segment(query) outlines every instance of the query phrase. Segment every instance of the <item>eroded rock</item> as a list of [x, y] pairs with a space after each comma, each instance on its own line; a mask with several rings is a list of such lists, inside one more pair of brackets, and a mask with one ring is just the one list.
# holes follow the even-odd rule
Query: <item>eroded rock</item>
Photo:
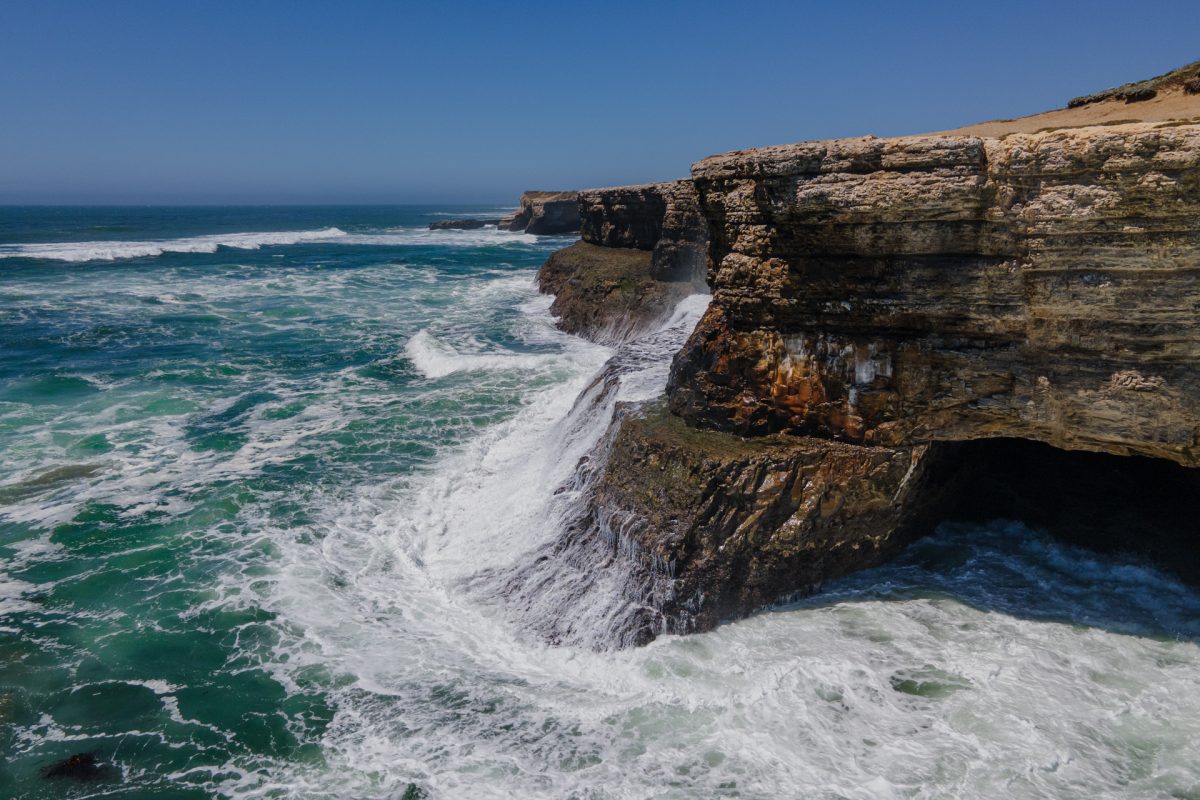
[[645, 250], [603, 247], [580, 241], [551, 255], [537, 275], [540, 290], [556, 296], [550, 311], [559, 318], [558, 324], [561, 329], [600, 342], [617, 342], [646, 329], [670, 313], [679, 301], [695, 291], [690, 282], [661, 281], [651, 275], [652, 254]]
[[467, 219], [454, 219], [435, 221], [429, 225], [429, 230], [469, 230], [480, 229], [490, 225], [499, 225], [500, 219], [485, 219], [469, 218]]
[[879, 445], [1006, 436], [1039, 440], [1058, 447], [1167, 458], [1185, 465], [1200, 466], [1200, 185], [1200, 127], [1136, 124], [1014, 135], [1001, 139], [955, 136], [831, 140], [732, 153], [700, 161], [693, 170], [712, 238], [710, 282], [714, 298], [708, 314], [675, 362], [670, 387], [671, 408], [693, 424], [755, 434], [784, 431]]
[[497, 224], [500, 230], [513, 231], [522, 231], [533, 234], [544, 235], [568, 233], [578, 231], [580, 227], [578, 197], [578, 193], [570, 191], [527, 191], [522, 194], [519, 207], [516, 211], [500, 219]]
[[656, 279], [668, 281], [691, 281], [699, 291], [706, 285], [708, 233], [694, 185], [690, 179], [672, 182], [590, 190], [580, 192], [581, 237], [584, 241], [602, 247], [652, 250], [650, 273]]
[[943, 493], [938, 490], [951, 459], [954, 445], [872, 447], [785, 435], [744, 438], [727, 433], [692, 429], [658, 403], [621, 409], [607, 462], [591, 500], [587, 521], [576, 534], [599, 538], [643, 574], [644, 640], [660, 632], [690, 632], [710, 629], [723, 619], [743, 616], [789, 595], [809, 594], [830, 578], [880, 563], [927, 528]]

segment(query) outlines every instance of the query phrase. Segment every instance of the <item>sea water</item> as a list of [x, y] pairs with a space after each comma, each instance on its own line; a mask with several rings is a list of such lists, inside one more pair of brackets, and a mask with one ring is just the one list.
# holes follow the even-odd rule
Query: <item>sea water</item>
[[[547, 254], [571, 240], [495, 231], [427, 231], [428, 222], [447, 216], [498, 216], [492, 208], [0, 208], [0, 797], [257, 798], [1200, 798], [1200, 595], [1161, 572], [1071, 548], [1013, 522], [944, 526], [891, 564], [829, 585], [821, 595], [698, 635], [661, 638], [643, 649], [605, 647], [605, 620], [621, 612], [594, 580], [583, 603], [578, 576], [539, 560], [547, 602], [509, 602], [485, 576], [523, 570], [558, 533], [580, 461], [601, 440], [616, 401], [661, 394], [670, 357], [703, 310], [705, 297], [690, 298], [647, 338], [616, 351], [558, 332], [532, 278]], [[42, 778], [47, 766], [78, 752], [94, 752], [104, 771], [90, 782]], [[577, 616], [578, 638], [552, 647], [539, 634], [550, 614]], [[613, 356], [623, 363], [618, 389], [598, 395], [594, 379]]]

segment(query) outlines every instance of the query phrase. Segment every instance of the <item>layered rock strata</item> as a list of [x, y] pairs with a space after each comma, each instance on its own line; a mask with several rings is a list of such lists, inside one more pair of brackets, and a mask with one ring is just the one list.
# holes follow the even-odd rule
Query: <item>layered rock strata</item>
[[617, 342], [647, 328], [663, 318], [687, 295], [704, 291], [707, 259], [707, 228], [699, 208], [697, 196], [690, 180], [670, 183], [585, 191], [579, 194], [582, 241], [552, 255], [538, 274], [540, 290], [556, 295], [551, 311], [559, 318], [560, 328], [598, 341]]
[[497, 224], [500, 230], [511, 231], [522, 231], [533, 234], [544, 235], [570, 233], [579, 230], [580, 218], [577, 192], [568, 191], [528, 191], [523, 193], [517, 210], [499, 220]]
[[598, 342], [617, 343], [647, 329], [670, 313], [676, 304], [695, 290], [689, 281], [661, 281], [651, 276], [651, 252], [636, 249], [602, 247], [582, 241], [553, 253], [537, 274], [540, 291], [556, 296], [550, 308], [561, 329]]
[[[657, 404], [624, 407], [588, 469], [597, 470], [586, 505], [558, 548], [581, 555], [580, 542], [626, 563], [632, 580], [622, 642], [642, 642], [663, 631], [699, 631], [882, 560], [940, 519], [1017, 517], [1085, 544], [1156, 559], [1187, 579], [1200, 579], [1189, 498], [1200, 485], [1200, 172], [1200, 105], [1188, 88], [1191, 66], [1154, 83], [1155, 93], [1102, 93], [1061, 112], [983, 124], [959, 133], [818, 141], [715, 156], [695, 164], [692, 181], [581, 192], [582, 242], [543, 269], [543, 288], [568, 298], [563, 324], [582, 333], [606, 324], [599, 294], [586, 287], [589, 259], [625, 258], [627, 275], [694, 275], [704, 262], [713, 303], [672, 364], [667, 413]], [[1147, 122], [1125, 122], [1129, 100]], [[632, 305], [643, 309], [666, 299], [648, 294]]]
[[1187, 466], [1200, 466], [1200, 189], [1200, 127], [1136, 124], [1015, 135], [1000, 139], [943, 136], [815, 142], [714, 156], [693, 167], [712, 237], [712, 306], [674, 364], [669, 392], [672, 409], [694, 425], [750, 434], [789, 432], [882, 446], [1002, 436], [1039, 440], [1057, 447], [1166, 458]]
[[580, 193], [581, 239], [601, 247], [638, 249], [651, 251], [650, 275], [656, 279], [666, 281], [689, 281], [702, 290], [705, 285], [707, 266], [708, 232], [694, 184], [689, 180], [585, 191]]

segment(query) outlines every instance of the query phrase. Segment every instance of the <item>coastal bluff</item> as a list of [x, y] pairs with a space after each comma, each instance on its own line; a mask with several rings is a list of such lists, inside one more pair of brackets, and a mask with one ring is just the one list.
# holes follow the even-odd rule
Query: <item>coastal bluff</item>
[[667, 305], [704, 281], [713, 296], [708, 310], [672, 363], [665, 402], [621, 406], [606, 441], [605, 463], [570, 534], [608, 540], [642, 587], [634, 599], [652, 609], [638, 642], [660, 633], [704, 630], [786, 598], [812, 592], [830, 578], [879, 563], [942, 520], [1011, 516], [1085, 544], [1156, 560], [1189, 581], [1200, 581], [1196, 522], [1184, 506], [1200, 487], [1200, 97], [1200, 65], [1191, 65], [1130, 92], [1098, 93], [1030, 122], [1012, 119], [939, 134], [813, 141], [714, 155], [695, 164], [687, 181], [580, 192], [581, 242], [550, 257], [539, 278], [565, 330], [617, 340], [661, 317]]
[[539, 235], [550, 235], [572, 233], [579, 230], [580, 224], [578, 193], [571, 191], [526, 191], [521, 195], [517, 209], [502, 218], [483, 218], [475, 217], [440, 220], [429, 224], [429, 230], [475, 230], [494, 225], [499, 231], [522, 232]]
[[526, 191], [521, 196], [518, 209], [497, 222], [498, 229], [508, 231], [521, 231], [532, 234], [545, 235], [571, 233], [579, 230], [579, 218], [578, 193], [570, 191]]
[[700, 211], [699, 200], [691, 180], [584, 191], [578, 194], [580, 242], [553, 254], [537, 275], [540, 289], [556, 296], [551, 309], [562, 329], [597, 341], [618, 342], [646, 328], [668, 315], [678, 301], [690, 294], [706, 292], [707, 256], [707, 224]]

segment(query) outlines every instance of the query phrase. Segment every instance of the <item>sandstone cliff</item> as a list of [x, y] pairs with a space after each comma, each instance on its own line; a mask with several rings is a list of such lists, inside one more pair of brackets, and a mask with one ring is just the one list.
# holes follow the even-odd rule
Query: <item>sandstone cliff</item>
[[581, 237], [584, 241], [602, 247], [631, 248], [651, 251], [650, 275], [659, 281], [688, 281], [703, 291], [706, 279], [708, 242], [707, 225], [700, 208], [699, 199], [692, 180], [584, 191], [580, 193]]
[[1059, 447], [1142, 454], [1200, 466], [1200, 224], [1200, 127], [1133, 124], [988, 138], [943, 136], [815, 142], [718, 156], [696, 164], [694, 174], [712, 230], [712, 307], [674, 366], [671, 407], [693, 423], [748, 433], [787, 431], [879, 444], [1006, 436], [1041, 440]]
[[579, 213], [577, 193], [571, 192], [527, 191], [521, 195], [519, 209], [499, 220], [497, 225], [500, 230], [513, 231], [522, 231], [533, 234], [543, 235], [569, 233], [579, 230]]
[[540, 290], [556, 295], [552, 310], [563, 329], [598, 341], [617, 342], [645, 329], [667, 314], [679, 300], [690, 294], [706, 291], [707, 227], [691, 180], [666, 183], [579, 192], [581, 242], [554, 254], [538, 274]]
[[691, 428], [654, 402], [619, 412], [606, 467], [594, 490], [584, 530], [607, 541], [639, 571], [656, 608], [660, 633], [708, 630], [724, 619], [744, 616], [786, 595], [810, 593], [828, 579], [880, 563], [929, 527], [943, 498], [945, 459], [930, 451], [940, 446], [868, 447], [786, 435], [745, 438]]
[[[544, 269], [543, 286], [568, 307], [563, 324], [583, 333], [604, 322], [605, 294], [587, 291], [585, 253], [595, 260], [621, 253], [640, 280], [689, 274], [705, 263], [712, 304], [671, 367], [667, 415], [660, 406], [628, 408], [616, 418], [586, 509], [567, 535], [604, 542], [642, 583], [637, 642], [663, 631], [701, 630], [882, 559], [940, 518], [1013, 515], [1090, 544], [1157, 558], [1187, 579], [1200, 580], [1193, 515], [1185, 506], [1200, 484], [1200, 102], [1194, 65], [1148, 83], [1097, 94], [1061, 111], [925, 136], [817, 141], [718, 155], [695, 164], [691, 181], [581, 192], [582, 241], [565, 272], [558, 253]], [[644, 313], [671, 295], [642, 292], [635, 304]]]

